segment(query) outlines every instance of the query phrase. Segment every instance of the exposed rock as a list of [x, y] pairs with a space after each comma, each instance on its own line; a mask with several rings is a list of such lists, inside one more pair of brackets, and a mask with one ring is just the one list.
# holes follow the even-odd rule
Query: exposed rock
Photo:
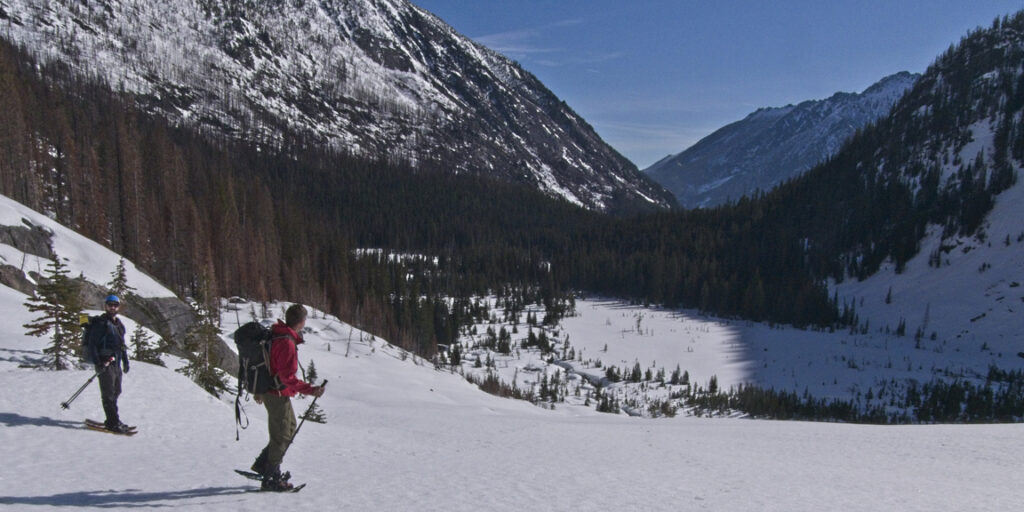
[[0, 284], [7, 286], [27, 295], [31, 295], [36, 286], [26, 278], [25, 273], [18, 268], [11, 265], [0, 264]]
[[23, 219], [24, 226], [0, 226], [0, 244], [8, 245], [27, 254], [49, 259], [54, 259], [55, 255], [51, 247], [51, 241], [52, 233], [40, 226], [36, 226]]

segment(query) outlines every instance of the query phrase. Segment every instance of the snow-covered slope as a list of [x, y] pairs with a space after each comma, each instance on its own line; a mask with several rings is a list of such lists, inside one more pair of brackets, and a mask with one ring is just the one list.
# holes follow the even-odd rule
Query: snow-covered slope
[[[53, 220], [5, 196], [0, 195], [0, 226], [24, 228], [38, 228], [50, 233], [50, 251], [66, 261], [71, 277], [81, 276], [92, 283], [100, 285], [109, 281], [120, 260], [120, 256]], [[16, 268], [31, 281], [35, 280], [29, 273], [42, 274], [52, 259], [39, 255], [26, 253], [25, 248], [17, 248], [5, 243], [0, 243], [0, 264]], [[139, 269], [130, 261], [125, 262], [126, 277], [137, 294], [143, 297], [175, 297], [174, 293]]]
[[837, 152], [844, 141], [859, 129], [885, 115], [920, 75], [903, 72], [882, 79], [859, 94], [841, 92], [822, 100], [813, 100], [778, 108], [761, 108], [744, 119], [721, 128], [679, 154], [668, 156], [643, 171], [674, 193], [682, 206], [689, 208], [713, 207], [761, 191], [767, 192], [776, 185], [809, 169]]
[[[863, 281], [851, 279], [831, 284], [832, 292], [838, 294], [840, 302], [854, 305], [859, 316], [868, 322], [871, 330], [885, 329], [895, 331], [902, 323], [909, 338], [920, 336], [920, 350], [942, 352], [949, 351], [991, 354], [995, 365], [1001, 360], [1020, 360], [1014, 355], [1024, 349], [1024, 243], [1024, 216], [1020, 213], [1024, 200], [1024, 183], [1019, 180], [1015, 185], [995, 197], [995, 205], [985, 218], [977, 236], [943, 235], [943, 226], [933, 224], [928, 227], [918, 253], [899, 270], [890, 260], [879, 271]], [[981, 155], [989, 162], [994, 158], [993, 128], [986, 121], [973, 126], [971, 141], [963, 147], [957, 160], [969, 161]], [[948, 168], [944, 173], [950, 176], [954, 172]]]
[[590, 208], [605, 210], [640, 205], [655, 209], [669, 205], [672, 197], [601, 140], [591, 127], [535, 78], [512, 61], [463, 37], [436, 17], [404, 0], [355, 0], [254, 2], [179, 0], [165, 2], [0, 0], [0, 33], [45, 61], [65, 62], [82, 74], [103, 77], [112, 88], [136, 94], [143, 108], [180, 123], [276, 147], [319, 143], [344, 152], [450, 171], [480, 173], [526, 183]]
[[[90, 375], [85, 371], [49, 372], [17, 367], [38, 357], [43, 341], [15, 335], [0, 339], [0, 422], [0, 453], [9, 469], [1, 474], [0, 508], [14, 510], [45, 508], [84, 510], [125, 507], [207, 510], [220, 509], [514, 511], [526, 509], [763, 510], [1009, 510], [1023, 498], [1014, 469], [1024, 452], [1014, 425], [885, 427], [814, 423], [684, 418], [655, 421], [562, 409], [551, 411], [482, 393], [455, 374], [437, 370], [330, 317], [315, 313], [299, 357], [305, 367], [313, 360], [321, 377], [329, 380], [328, 391], [317, 403], [326, 415], [327, 424], [305, 423], [286, 458], [284, 467], [309, 486], [297, 495], [251, 494], [255, 486], [231, 471], [248, 466], [266, 440], [264, 411], [250, 402], [245, 407], [252, 425], [235, 442], [233, 407], [228, 399], [215, 399], [174, 371], [140, 363], [126, 376], [120, 405], [124, 419], [139, 426], [140, 434], [127, 438], [84, 430], [79, 421], [102, 415], [97, 390], [93, 385], [66, 412], [58, 406]], [[0, 287], [0, 304], [6, 316], [19, 322], [26, 316], [15, 293]], [[234, 311], [224, 314], [224, 330], [233, 329]], [[298, 412], [309, 406], [309, 399], [294, 402]], [[239, 321], [247, 321], [247, 306], [241, 305]]]

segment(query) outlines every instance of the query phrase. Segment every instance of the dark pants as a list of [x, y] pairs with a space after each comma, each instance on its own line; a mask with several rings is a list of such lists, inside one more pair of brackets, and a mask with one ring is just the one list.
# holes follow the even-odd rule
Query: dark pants
[[122, 371], [119, 364], [115, 361], [110, 364], [100, 372], [98, 378], [101, 394], [102, 405], [106, 416], [105, 424], [109, 427], [118, 425], [120, 422], [117, 403], [118, 398], [121, 393]]
[[269, 441], [264, 451], [266, 455], [266, 466], [270, 468], [280, 465], [296, 428], [296, 420], [290, 398], [277, 396], [268, 393], [261, 396], [267, 412], [268, 419]]

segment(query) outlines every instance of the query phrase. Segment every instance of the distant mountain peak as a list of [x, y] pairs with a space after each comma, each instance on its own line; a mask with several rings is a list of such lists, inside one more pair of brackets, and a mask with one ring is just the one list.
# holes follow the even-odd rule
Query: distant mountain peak
[[648, 175], [673, 192], [681, 205], [688, 208], [711, 207], [751, 195], [758, 191], [768, 191], [776, 185], [809, 169], [838, 151], [843, 142], [860, 128], [887, 114], [903, 94], [913, 85], [920, 75], [903, 71], [883, 78], [860, 93], [838, 92], [826, 99], [805, 101], [795, 105], [759, 108], [741, 120], [721, 128], [681, 153], [661, 160], [645, 170]]

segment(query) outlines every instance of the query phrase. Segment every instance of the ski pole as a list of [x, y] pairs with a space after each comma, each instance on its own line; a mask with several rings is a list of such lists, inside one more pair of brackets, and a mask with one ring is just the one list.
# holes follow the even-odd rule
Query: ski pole
[[[299, 424], [296, 428], [285, 450], [286, 452], [294, 440], [306, 419], [306, 418], [312, 411], [315, 405], [316, 401], [319, 397], [315, 397], [309, 407], [303, 415], [301, 420]], [[327, 385], [327, 380], [325, 379], [320, 387], [323, 388]]]
[[103, 372], [110, 363], [109, 360], [103, 367], [90, 377], [70, 398], [66, 401], [60, 404], [63, 409], [70, 409], [70, 403], [74, 401], [85, 389], [93, 380]]

